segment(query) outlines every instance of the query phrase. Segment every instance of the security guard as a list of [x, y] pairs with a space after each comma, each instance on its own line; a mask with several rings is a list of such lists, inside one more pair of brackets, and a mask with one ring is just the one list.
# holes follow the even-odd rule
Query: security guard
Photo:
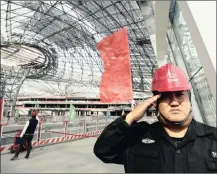
[[[38, 117], [37, 116], [38, 112], [37, 110], [33, 110], [31, 114], [32, 116], [32, 118], [28, 121], [26, 123], [20, 136], [20, 139], [21, 137], [24, 143], [24, 145], [26, 140], [27, 142], [27, 153], [25, 157], [27, 159], [29, 158], [30, 152], [32, 148], [32, 144], [31, 143], [34, 136], [34, 133], [36, 129], [37, 125], [39, 121]], [[20, 152], [22, 148], [23, 144], [23, 143], [21, 143], [18, 148], [16, 152], [14, 157], [10, 160], [15, 160], [17, 159]]]
[[[191, 87], [183, 70], [171, 64], [167, 64], [156, 70], [153, 77], [152, 85], [152, 89], [154, 96], [145, 101], [128, 114], [117, 119], [109, 125], [104, 130], [97, 140], [94, 149], [95, 155], [105, 163], [123, 164], [126, 173], [181, 173], [217, 172], [217, 137], [216, 128], [205, 125], [194, 120], [191, 107], [190, 96], [190, 91]], [[160, 120], [150, 125], [145, 122], [138, 122], [144, 115], [147, 110], [152, 104], [156, 104], [157, 109], [159, 113], [158, 120]]]

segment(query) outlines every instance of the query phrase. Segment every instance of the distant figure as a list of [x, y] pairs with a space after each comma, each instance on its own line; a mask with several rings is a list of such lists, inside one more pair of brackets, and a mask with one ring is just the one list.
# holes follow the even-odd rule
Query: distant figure
[[15, 113], [15, 123], [17, 123], [20, 116], [19, 113], [18, 109]]
[[32, 118], [28, 121], [27, 121], [21, 134], [20, 137], [22, 139], [21, 142], [23, 143], [20, 143], [18, 148], [16, 152], [14, 157], [12, 158], [11, 159], [11, 160], [15, 160], [17, 159], [20, 152], [24, 143], [25, 144], [26, 140], [27, 142], [27, 153], [25, 157], [27, 159], [29, 158], [30, 152], [32, 148], [32, 140], [34, 136], [34, 133], [36, 129], [37, 125], [39, 121], [38, 117], [37, 116], [38, 112], [37, 110], [33, 110], [31, 114], [32, 116]]
[[10, 118], [10, 111], [8, 111], [7, 116], [7, 124], [9, 124]]

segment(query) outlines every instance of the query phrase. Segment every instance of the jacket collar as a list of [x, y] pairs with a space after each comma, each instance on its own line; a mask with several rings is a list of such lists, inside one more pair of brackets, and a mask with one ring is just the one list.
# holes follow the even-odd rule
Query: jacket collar
[[[217, 129], [206, 125], [198, 122], [194, 119], [192, 119], [192, 121], [189, 126], [189, 128], [186, 134], [190, 138], [195, 138], [197, 136], [205, 136], [209, 134], [216, 135], [217, 135]], [[154, 123], [151, 126], [151, 131], [156, 133], [155, 134], [159, 137], [168, 137], [168, 135], [163, 127], [163, 126], [159, 121]]]

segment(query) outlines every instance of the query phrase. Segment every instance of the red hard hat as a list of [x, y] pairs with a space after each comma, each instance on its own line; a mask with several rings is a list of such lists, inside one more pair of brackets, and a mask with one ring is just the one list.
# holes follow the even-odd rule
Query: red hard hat
[[191, 84], [190, 84], [186, 75], [184, 71], [180, 68], [171, 64], [167, 64], [161, 67], [156, 70], [153, 76], [152, 87], [152, 91], [165, 92], [175, 91], [190, 90], [191, 88]]

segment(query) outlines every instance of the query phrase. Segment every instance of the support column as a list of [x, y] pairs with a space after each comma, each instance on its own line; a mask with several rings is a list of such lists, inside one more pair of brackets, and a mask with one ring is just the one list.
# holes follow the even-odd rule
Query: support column
[[147, 28], [148, 33], [150, 38], [150, 40], [152, 44], [152, 46], [154, 50], [155, 55], [157, 54], [156, 45], [156, 31], [155, 20], [154, 9], [153, 10], [151, 4], [153, 4], [153, 8], [154, 6], [153, 1], [137, 1], [138, 4], [141, 10], [145, 24]]
[[18, 95], [21, 87], [24, 82], [30, 71], [30, 68], [22, 78], [20, 81], [20, 84], [18, 86], [14, 97], [13, 100], [11, 108], [11, 117], [14, 117], [15, 112], [15, 108]]
[[157, 58], [158, 65], [159, 67], [164, 65], [167, 63], [167, 59], [165, 58], [165, 54], [167, 49], [167, 45], [166, 36], [168, 25], [169, 17], [169, 13], [170, 1], [153, 1], [155, 2], [149, 1], [138, 1], [139, 5], [143, 15], [147, 28], [150, 38], [155, 54]]
[[157, 57], [158, 65], [159, 67], [165, 65], [167, 62], [165, 55], [167, 48], [168, 45], [166, 40], [166, 36], [168, 25], [169, 19], [169, 15], [170, 1], [155, 1], [155, 8], [156, 30], [156, 41], [157, 53]]
[[[177, 1], [185, 21], [187, 25], [193, 41], [194, 46], [195, 46], [197, 51], [198, 57], [203, 68], [209, 85], [215, 101], [216, 103], [216, 69], [214, 63], [215, 65], [216, 55], [216, 47], [215, 49], [216, 43], [216, 29], [211, 28], [213, 27], [217, 27], [215, 25], [209, 26], [212, 22], [216, 23], [216, 15], [213, 16], [208, 13], [200, 13], [204, 10], [204, 6], [208, 5], [205, 3], [210, 3], [209, 1], [207, 2], [196, 2], [196, 3], [185, 1]], [[214, 8], [210, 8], [212, 9], [210, 13], [216, 13], [216, 4]], [[195, 6], [201, 8], [197, 9], [193, 8]]]

